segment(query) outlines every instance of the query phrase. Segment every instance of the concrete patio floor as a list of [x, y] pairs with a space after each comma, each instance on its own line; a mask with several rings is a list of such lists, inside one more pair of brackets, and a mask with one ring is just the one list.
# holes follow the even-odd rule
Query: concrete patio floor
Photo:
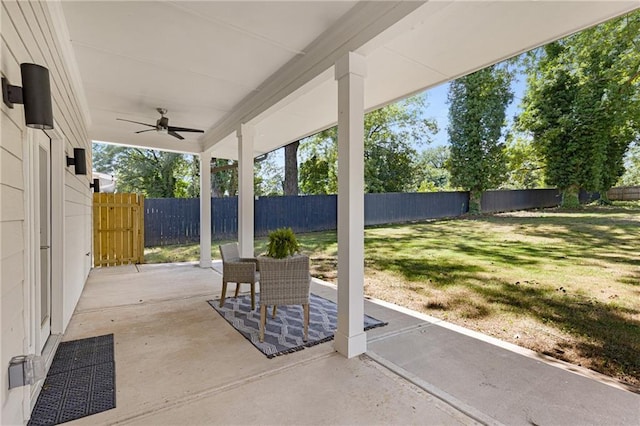
[[[202, 269], [192, 264], [165, 264], [93, 269], [63, 341], [113, 333], [115, 343], [117, 408], [75, 421], [79, 424], [161, 424], [182, 425], [205, 424], [580, 424], [640, 424], [640, 396], [595, 373], [540, 357], [530, 352], [395, 306], [365, 300], [366, 313], [390, 324], [368, 332], [368, 353], [349, 360], [334, 352], [332, 343], [325, 343], [288, 355], [267, 359], [208, 305], [207, 300], [220, 298], [221, 276], [215, 269]], [[333, 300], [337, 299], [335, 287], [314, 281], [311, 292]]]

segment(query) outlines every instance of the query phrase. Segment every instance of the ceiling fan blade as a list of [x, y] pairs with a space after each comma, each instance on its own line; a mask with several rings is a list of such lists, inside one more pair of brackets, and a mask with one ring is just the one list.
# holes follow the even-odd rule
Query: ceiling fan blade
[[138, 134], [136, 133], [140, 133], [154, 131], [157, 129], [153, 128], [155, 129], [150, 129], [133, 132], [135, 133]]
[[168, 130], [170, 131], [177, 132], [187, 132], [204, 133], [204, 130], [195, 129], [179, 127], [172, 126], [168, 126]]
[[183, 137], [174, 131], [169, 129], [168, 134], [181, 140], [185, 139]]
[[151, 127], [155, 127], [154, 128], [157, 126], [149, 124], [135, 121], [124, 119], [116, 118], [116, 120], [129, 122], [134, 123]]

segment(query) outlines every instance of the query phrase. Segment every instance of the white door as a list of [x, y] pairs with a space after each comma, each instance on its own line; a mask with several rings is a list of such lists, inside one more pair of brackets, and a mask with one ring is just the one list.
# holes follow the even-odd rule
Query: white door
[[48, 339], [51, 333], [51, 228], [51, 166], [50, 139], [42, 132], [37, 132], [38, 146], [38, 190], [39, 212], [39, 249], [40, 253], [39, 272], [39, 291], [35, 292], [40, 294], [36, 301], [36, 311], [40, 322], [39, 331], [39, 349], [42, 350]]

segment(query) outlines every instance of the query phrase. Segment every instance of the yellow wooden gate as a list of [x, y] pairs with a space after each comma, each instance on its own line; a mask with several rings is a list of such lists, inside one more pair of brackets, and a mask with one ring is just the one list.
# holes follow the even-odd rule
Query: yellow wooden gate
[[144, 263], [144, 198], [141, 194], [127, 193], [93, 193], [93, 231], [94, 267]]

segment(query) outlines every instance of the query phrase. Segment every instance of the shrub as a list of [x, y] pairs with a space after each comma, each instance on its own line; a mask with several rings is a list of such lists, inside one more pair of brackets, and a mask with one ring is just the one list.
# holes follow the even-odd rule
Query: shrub
[[291, 228], [280, 228], [270, 232], [268, 237], [269, 239], [267, 249], [267, 255], [277, 259], [281, 259], [299, 252], [299, 244], [294, 233]]

